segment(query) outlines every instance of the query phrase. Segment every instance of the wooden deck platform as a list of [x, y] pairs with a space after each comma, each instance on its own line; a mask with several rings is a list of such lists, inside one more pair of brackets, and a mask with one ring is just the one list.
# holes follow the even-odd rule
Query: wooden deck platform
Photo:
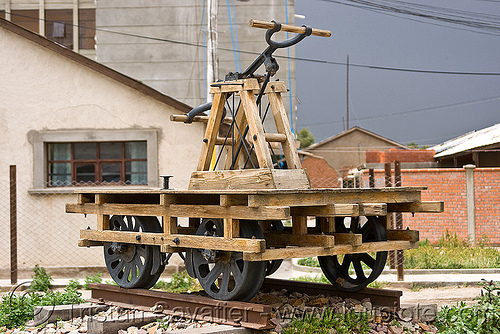
[[[385, 219], [393, 212], [443, 212], [443, 202], [421, 202], [421, 193], [426, 187], [399, 187], [390, 188], [295, 189], [291, 190], [264, 189], [250, 190], [176, 190], [100, 189], [78, 190], [78, 203], [66, 205], [66, 213], [96, 214], [98, 218], [98, 230], [81, 230], [79, 246], [93, 246], [112, 241], [126, 243], [160, 245], [162, 252], [178, 252], [188, 248], [199, 248], [243, 252], [245, 261], [258, 261], [308, 256], [329, 255], [415, 248], [418, 240], [418, 232], [409, 230], [387, 230], [388, 242], [363, 243], [359, 234], [335, 233], [334, 217], [380, 216]], [[111, 231], [109, 225], [110, 215], [143, 216], [163, 217], [163, 233]], [[201, 218], [219, 218], [224, 220], [224, 237], [215, 237], [194, 235]], [[239, 224], [247, 220], [260, 220], [266, 239], [239, 238]], [[279, 232], [269, 230], [266, 223], [275, 220], [288, 220], [292, 222], [292, 227]], [[178, 217], [189, 217], [190, 227], [178, 227]], [[316, 228], [307, 228], [307, 218], [316, 217]]]

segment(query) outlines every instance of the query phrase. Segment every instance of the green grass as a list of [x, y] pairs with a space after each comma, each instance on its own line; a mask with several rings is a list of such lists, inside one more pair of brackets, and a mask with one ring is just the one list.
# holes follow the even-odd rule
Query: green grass
[[92, 276], [86, 276], [84, 280], [85, 282], [83, 285], [83, 289], [88, 290], [90, 290], [89, 284], [92, 283], [102, 283], [103, 279], [102, 278], [102, 274], [99, 272]]
[[[484, 240], [475, 245], [470, 244], [465, 240], [459, 239], [456, 234], [452, 235], [447, 232], [439, 240], [437, 245], [433, 245], [427, 240], [419, 242], [419, 249], [404, 250], [405, 261], [403, 266], [407, 269], [471, 269], [494, 268], [500, 268], [500, 251], [496, 249], [487, 246]], [[311, 267], [320, 267], [317, 259], [310, 257], [298, 259], [298, 264]]]
[[405, 259], [404, 266], [407, 269], [471, 269], [494, 268], [500, 268], [500, 251], [494, 248], [487, 247], [483, 241], [474, 246], [465, 240], [459, 239], [456, 235], [452, 235], [447, 232], [445, 235], [440, 238], [437, 245], [432, 245], [428, 240], [420, 242], [418, 249], [404, 250]]

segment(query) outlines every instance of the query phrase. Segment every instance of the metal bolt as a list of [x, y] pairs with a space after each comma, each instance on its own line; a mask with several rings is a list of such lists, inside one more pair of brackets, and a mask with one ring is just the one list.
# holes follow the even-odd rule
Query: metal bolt
[[139, 241], [141, 240], [141, 235], [136, 235], [136, 240]]
[[176, 245], [178, 245], [180, 244], [180, 239], [177, 237], [172, 240]]
[[257, 140], [257, 135], [254, 135], [253, 138], [253, 140]]
[[203, 141], [204, 143], [208, 143], [208, 139], [206, 138], [204, 138]]

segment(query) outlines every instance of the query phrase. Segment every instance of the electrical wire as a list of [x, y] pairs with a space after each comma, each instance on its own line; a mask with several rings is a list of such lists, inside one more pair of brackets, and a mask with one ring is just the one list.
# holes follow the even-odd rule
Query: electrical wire
[[[472, 105], [487, 102], [495, 101], [500, 100], [500, 96], [491, 97], [482, 99], [467, 101], [460, 102], [449, 104], [437, 106], [418, 109], [406, 111], [390, 113], [379, 115], [360, 117], [357, 118], [358, 121], [363, 120], [370, 120], [383, 118], [397, 116], [406, 115], [416, 113], [432, 111], [442, 109], [446, 109], [455, 107]], [[314, 126], [327, 124], [342, 123], [342, 121], [324, 121], [320, 123], [315, 123], [301, 124], [302, 127], [309, 126]]]
[[[500, 72], [481, 72], [459, 71], [428, 70], [420, 69], [401, 68], [372, 65], [350, 63], [349, 65], [352, 67], [390, 71], [414, 73], [431, 74], [458, 75], [483, 76], [500, 76]], [[206, 45], [195, 43], [174, 40], [163, 38], [135, 34], [100, 28], [90, 27], [83, 25], [73, 25], [85, 29], [89, 29], [114, 34], [131, 37], [151, 40], [181, 45], [206, 48]], [[286, 59], [330, 65], [335, 65], [346, 66], [346, 62], [340, 62], [316, 59], [309, 58], [273, 55], [275, 58]], [[50, 20], [27, 16], [15, 13], [11, 13], [11, 15], [17, 15], [22, 17], [45, 21], [46, 22], [57, 22]], [[240, 50], [236, 50], [238, 53], [254, 55], [260, 55], [261, 53], [257, 52]], [[221, 51], [234, 52], [235, 50], [229, 48], [219, 47], [218, 50]], [[320, 0], [323, 1], [331, 1], [329, 0]], [[5, 11], [0, 11], [6, 13]]]
[[381, 13], [393, 13], [404, 16], [412, 16], [429, 20], [443, 22], [447, 24], [466, 26], [473, 29], [469, 31], [486, 33], [496, 35], [500, 35], [500, 16], [450, 8], [434, 6], [396, 0], [381, 0], [377, 1], [363, 0], [319, 0], [319, 1], [338, 4]]

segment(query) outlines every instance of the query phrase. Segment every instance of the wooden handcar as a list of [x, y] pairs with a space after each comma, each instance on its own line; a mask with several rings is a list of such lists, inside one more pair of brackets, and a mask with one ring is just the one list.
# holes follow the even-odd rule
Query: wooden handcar
[[[79, 246], [103, 246], [106, 265], [110, 275], [121, 286], [127, 288], [150, 288], [157, 282], [171, 254], [180, 253], [184, 257], [187, 272], [198, 280], [208, 295], [221, 300], [250, 300], [260, 288], [265, 277], [275, 272], [284, 259], [317, 256], [322, 270], [331, 283], [341, 290], [355, 291], [363, 288], [381, 274], [386, 262], [388, 251], [416, 248], [419, 240], [418, 231], [391, 229], [390, 216], [393, 212], [443, 212], [443, 202], [422, 202], [421, 194], [423, 187], [312, 189], [306, 170], [302, 169], [281, 94], [287, 90], [283, 82], [269, 80], [277, 70], [277, 63], [271, 54], [277, 49], [295, 44], [308, 35], [329, 35], [328, 31], [284, 25], [274, 22], [250, 21], [253, 26], [268, 28], [266, 39], [269, 46], [244, 73], [229, 73], [226, 80], [212, 84], [213, 102], [194, 109], [186, 115], [172, 115], [172, 121], [207, 122], [207, 127], [197, 168], [193, 173], [187, 190], [155, 189], [146, 190], [120, 189], [79, 190], [77, 203], [66, 205], [66, 212], [97, 215], [97, 229], [80, 230]], [[293, 38], [280, 42], [272, 41], [271, 36], [279, 30], [297, 32]], [[264, 132], [263, 122], [269, 113], [274, 119], [276, 133]], [[259, 77], [253, 73], [264, 63], [267, 75]], [[181, 217], [188, 218], [184, 227], [178, 223]], [[200, 113], [210, 110], [209, 117]]]

